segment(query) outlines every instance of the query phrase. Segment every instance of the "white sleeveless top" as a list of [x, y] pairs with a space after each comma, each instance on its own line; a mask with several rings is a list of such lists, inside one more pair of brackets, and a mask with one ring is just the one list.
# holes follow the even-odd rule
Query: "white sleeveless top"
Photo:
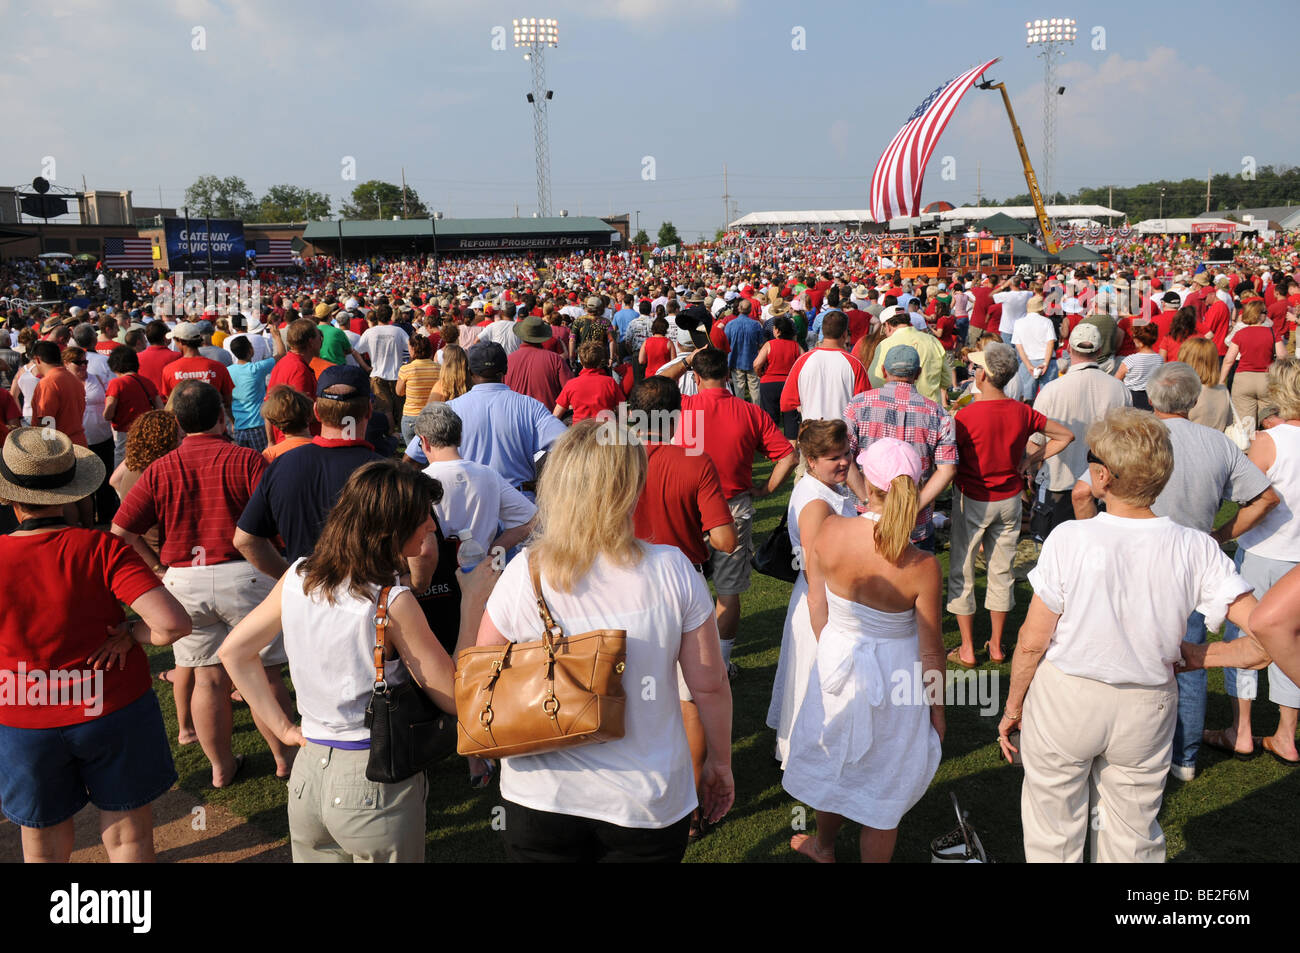
[[787, 510], [787, 530], [792, 546], [796, 548], [801, 546], [798, 521], [803, 508], [813, 501], [821, 500], [827, 503], [834, 515], [853, 517], [856, 513], [856, 500], [844, 485], [831, 486], [823, 483], [811, 474], [806, 473], [795, 485], [790, 497]]
[[[373, 649], [375, 642], [374, 618], [378, 589], [364, 602], [341, 590], [332, 606], [319, 591], [309, 596], [304, 594], [298, 569], [304, 559], [298, 559], [283, 576], [281, 615], [285, 649], [297, 697], [297, 706], [302, 718], [302, 735], [314, 741], [369, 741], [369, 731], [365, 726], [365, 713], [374, 685]], [[391, 686], [407, 681], [406, 669], [399, 658], [385, 663], [385, 677]], [[389, 606], [407, 587], [396, 584], [390, 591]]]
[[1266, 474], [1280, 501], [1258, 524], [1239, 537], [1238, 544], [1254, 555], [1287, 562], [1300, 562], [1300, 427], [1283, 423], [1266, 431], [1274, 443], [1276, 451], [1274, 462]]

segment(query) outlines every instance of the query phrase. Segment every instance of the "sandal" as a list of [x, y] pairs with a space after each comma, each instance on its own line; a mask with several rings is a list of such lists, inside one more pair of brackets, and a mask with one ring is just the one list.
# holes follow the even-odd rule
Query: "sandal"
[[961, 648], [955, 648], [947, 654], [946, 658], [948, 662], [955, 664], [963, 669], [969, 670], [977, 667], [978, 662], [968, 663], [961, 659], [959, 653]]
[[157, 675], [158, 680], [169, 684], [170, 685], [175, 685], [173, 677], [175, 669], [162, 671]]
[[1008, 661], [1008, 655], [1004, 648], [1001, 657], [994, 657], [991, 651], [991, 639], [984, 644], [984, 650], [991, 662], [998, 664], [1002, 664]]
[[1230, 729], [1220, 729], [1218, 730], [1204, 730], [1202, 736], [1202, 744], [1219, 751], [1230, 754], [1238, 761], [1251, 761], [1258, 755], [1258, 749], [1254, 748], [1249, 752], [1241, 752], [1236, 749], [1233, 742], [1228, 740], [1226, 732]]
[[1288, 767], [1293, 768], [1300, 766], [1300, 759], [1293, 760], [1285, 758], [1276, 750], [1272, 744], [1272, 736], [1262, 738], [1261, 742], [1262, 748], [1266, 751], [1278, 762]]

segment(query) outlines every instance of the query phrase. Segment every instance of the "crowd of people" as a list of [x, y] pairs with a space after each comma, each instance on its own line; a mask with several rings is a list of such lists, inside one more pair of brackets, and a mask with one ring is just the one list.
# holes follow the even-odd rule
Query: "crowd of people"
[[[1284, 242], [1208, 268], [1172, 246], [1146, 245], [1158, 259], [1021, 274], [946, 274], [906, 279], [865, 240], [815, 248], [714, 246], [658, 259], [631, 252], [341, 262], [309, 258], [291, 274], [268, 274], [255, 310], [230, 305], [181, 316], [142, 299], [43, 309], [0, 303], [0, 423], [4, 428], [0, 557], [39, 582], [16, 590], [0, 624], [0, 668], [22, 680], [15, 705], [0, 705], [0, 804], [31, 859], [67, 859], [76, 811], [96, 803], [111, 859], [152, 859], [151, 802], [177, 780], [143, 645], [170, 646], [178, 745], [199, 744], [217, 789], [239, 783], [245, 763], [232, 749], [233, 704], [246, 703], [288, 789], [291, 850], [297, 862], [423, 861], [426, 848], [425, 775], [390, 784], [367, 781], [368, 705], [378, 664], [391, 685], [410, 680], [445, 712], [455, 713], [455, 660], [464, 649], [542, 639], [541, 602], [565, 631], [625, 631], [626, 729], [617, 741], [463, 764], [473, 787], [499, 780], [511, 859], [674, 861], [725, 817], [737, 795], [731, 769], [732, 680], [755, 563], [755, 502], [791, 488], [781, 527], [793, 583], [767, 719], [785, 791], [817, 812], [816, 831], [791, 838], [793, 851], [829, 863], [844, 820], [859, 824], [862, 860], [889, 861], [903, 819], [931, 785], [946, 727], [943, 691], [897, 700], [891, 676], [915, 669], [942, 686], [945, 668], [1010, 662], [1011, 684], [998, 732], [1004, 754], [1024, 764], [1022, 815], [1026, 859], [1081, 861], [1095, 805], [1113, 822], [1092, 829], [1095, 860], [1163, 860], [1157, 816], [1168, 776], [1193, 782], [1202, 746], [1298, 766], [1300, 534], [1300, 362], [1293, 356], [1300, 262]], [[1040, 542], [1024, 626], [1013, 635], [1018, 549], [1024, 537]], [[1207, 731], [1205, 667], [1225, 667], [1233, 724]], [[1250, 723], [1257, 669], [1267, 667], [1278, 727], [1256, 744]], [[27, 700], [39, 679], [69, 684], [97, 704]], [[989, 639], [976, 647], [977, 577], [983, 574]], [[387, 619], [390, 657], [374, 660], [375, 615]], [[944, 651], [944, 611], [954, 617], [960, 644]], [[1214, 525], [1223, 501], [1238, 504], [1227, 523]]]

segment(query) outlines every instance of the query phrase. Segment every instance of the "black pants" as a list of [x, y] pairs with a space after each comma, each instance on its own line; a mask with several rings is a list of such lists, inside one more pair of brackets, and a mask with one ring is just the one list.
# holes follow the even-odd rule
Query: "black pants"
[[103, 481], [93, 496], [96, 524], [110, 524], [118, 508], [120, 502], [114, 489], [110, 486], [108, 481], [114, 470], [115, 442], [111, 439], [88, 447], [97, 455], [105, 465], [105, 473]]
[[784, 388], [784, 382], [775, 381], [759, 384], [760, 406], [770, 417], [786, 438], [792, 440], [797, 438], [799, 426], [799, 414], [794, 411], [784, 412], [780, 411], [780, 402], [781, 394]]
[[688, 843], [690, 814], [669, 827], [659, 829], [624, 828], [610, 823], [570, 815], [538, 811], [505, 800], [504, 828], [507, 856], [511, 862], [530, 863], [680, 863]]

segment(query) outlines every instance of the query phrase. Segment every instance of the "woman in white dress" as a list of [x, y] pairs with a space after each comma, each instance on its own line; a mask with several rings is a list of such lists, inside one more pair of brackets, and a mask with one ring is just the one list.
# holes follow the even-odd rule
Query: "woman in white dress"
[[808, 601], [817, 648], [805, 698], [796, 716], [783, 781], [784, 790], [817, 810], [817, 834], [792, 836], [790, 847], [821, 863], [834, 862], [834, 839], [845, 818], [861, 823], [860, 849], [863, 862], [887, 862], [892, 856], [901, 817], [923, 796], [937, 769], [945, 727], [942, 690], [945, 665], [940, 626], [941, 573], [936, 558], [909, 545], [918, 507], [919, 456], [908, 444], [890, 437], [874, 441], [858, 458], [868, 485], [867, 513], [861, 518], [826, 517], [815, 545], [807, 551]]
[[851, 462], [847, 426], [843, 420], [811, 420], [803, 423], [798, 434], [799, 448], [808, 469], [792, 491], [787, 510], [787, 530], [799, 572], [792, 593], [785, 621], [779, 659], [766, 724], [777, 731], [776, 756], [784, 768], [788, 754], [790, 733], [805, 692], [817, 647], [808, 608], [808, 587], [803, 554], [814, 545], [819, 530], [828, 516], [855, 516], [857, 499], [845, 488]]

